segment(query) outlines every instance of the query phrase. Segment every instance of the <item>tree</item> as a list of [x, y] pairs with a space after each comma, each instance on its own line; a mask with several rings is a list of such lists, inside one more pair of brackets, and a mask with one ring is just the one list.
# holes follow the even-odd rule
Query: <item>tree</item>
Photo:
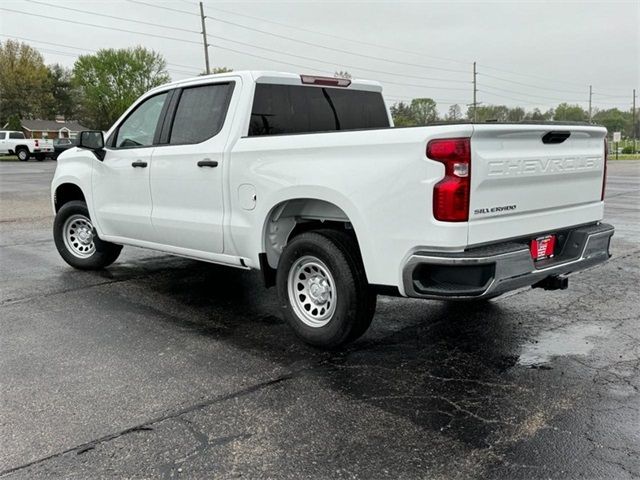
[[625, 136], [632, 136], [632, 117], [631, 112], [625, 112], [621, 111], [616, 108], [598, 111], [593, 115], [593, 122], [605, 126], [610, 134], [617, 131], [624, 132]]
[[438, 115], [436, 103], [432, 98], [416, 98], [412, 100], [410, 107], [417, 125], [424, 125], [438, 121]]
[[12, 115], [8, 117], [6, 128], [11, 131], [20, 131], [22, 127], [21, 119], [16, 115]]
[[542, 121], [544, 120], [544, 116], [540, 109], [536, 107], [531, 112], [527, 112], [525, 116], [525, 120], [530, 121]]
[[61, 115], [68, 119], [74, 118], [77, 111], [76, 94], [72, 79], [72, 72], [68, 69], [57, 64], [48, 67], [48, 74], [47, 87], [50, 91], [51, 95], [48, 104], [44, 106], [47, 114], [47, 118], [54, 118], [58, 115]]
[[[479, 105], [476, 110], [477, 122], [506, 122], [508, 116], [509, 108], [503, 105]], [[467, 114], [468, 118], [474, 119], [473, 107], [469, 107]]]
[[584, 122], [588, 120], [588, 114], [583, 108], [576, 104], [572, 105], [566, 103], [562, 103], [557, 106], [554, 115], [554, 120], [559, 121], [575, 121]]
[[410, 105], [403, 102], [399, 102], [391, 106], [390, 110], [394, 121], [394, 125], [399, 127], [408, 126], [413, 126], [417, 125], [414, 113], [411, 109]]
[[462, 111], [460, 105], [456, 104], [454, 104], [449, 107], [448, 113], [446, 117], [447, 120], [452, 121], [458, 121], [462, 119]]
[[0, 45], [0, 125], [4, 125], [11, 115], [21, 119], [37, 117], [42, 114], [42, 106], [51, 98], [47, 88], [48, 72], [44, 64], [42, 55], [36, 50], [25, 43], [8, 40]]
[[521, 107], [515, 107], [508, 110], [506, 120], [509, 122], [514, 122], [514, 123], [523, 121], [525, 117], [525, 112], [523, 108]]
[[[233, 69], [225, 66], [222, 66], [218, 67], [214, 67], [211, 72], [211, 74], [217, 74], [233, 72]], [[201, 75], [199, 76], [208, 75], [206, 71], [204, 71], [198, 75]]]
[[142, 47], [125, 49], [103, 49], [92, 55], [81, 55], [75, 63], [73, 70], [73, 83], [79, 88], [80, 106], [80, 119], [90, 127], [104, 130], [108, 129], [123, 112], [141, 95], [150, 89], [169, 81], [170, 77], [166, 70], [166, 62], [160, 54]]

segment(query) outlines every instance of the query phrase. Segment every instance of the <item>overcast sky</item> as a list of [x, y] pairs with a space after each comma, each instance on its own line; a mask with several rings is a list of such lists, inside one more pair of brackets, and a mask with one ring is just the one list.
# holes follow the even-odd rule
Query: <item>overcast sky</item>
[[[640, 0], [583, 2], [569, 1], [436, 2], [432, 1], [398, 2], [290, 1], [236, 1], [204, 0], [212, 65], [244, 69], [263, 69], [323, 74], [347, 69], [354, 77], [379, 80], [384, 86], [386, 96], [392, 101], [431, 96], [445, 113], [450, 103], [469, 104], [472, 100], [472, 61], [478, 62], [478, 102], [547, 109], [565, 100], [587, 106], [589, 84], [593, 85], [593, 107], [630, 109], [633, 87], [640, 93]], [[191, 0], [124, 0], [102, 1], [80, 0], [0, 0], [0, 41], [9, 38], [24, 40], [41, 51], [46, 62], [72, 66], [77, 55], [102, 48], [119, 48], [141, 45], [164, 54], [173, 79], [190, 77], [205, 69], [198, 4]], [[91, 26], [52, 19], [55, 18], [103, 26]]]

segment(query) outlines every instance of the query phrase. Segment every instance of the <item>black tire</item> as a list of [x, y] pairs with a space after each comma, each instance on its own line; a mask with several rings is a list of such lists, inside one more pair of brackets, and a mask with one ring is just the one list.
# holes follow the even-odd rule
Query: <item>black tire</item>
[[[59, 253], [66, 262], [73, 267], [82, 270], [96, 270], [101, 269], [113, 263], [118, 257], [121, 251], [122, 246], [103, 241], [98, 238], [90, 221], [89, 211], [84, 201], [75, 200], [66, 203], [62, 206], [56, 215], [53, 228], [54, 240], [57, 249]], [[93, 248], [77, 243], [73, 243], [80, 246], [76, 248], [70, 243], [75, 241], [75, 237], [72, 236], [70, 241], [65, 240], [65, 229], [70, 228], [67, 224], [68, 220], [72, 221], [72, 217], [79, 220], [86, 226], [90, 227], [93, 235], [92, 242]], [[87, 252], [77, 252], [77, 248], [86, 248]]]
[[19, 161], [23, 161], [24, 162], [28, 161], [30, 157], [30, 153], [28, 149], [24, 148], [20, 148], [16, 150], [16, 156], [18, 157]]
[[38, 161], [44, 161], [45, 159], [45, 154], [35, 154], [35, 159]]
[[[299, 234], [284, 249], [278, 265], [276, 282], [281, 305], [285, 317], [297, 335], [306, 342], [312, 345], [325, 348], [335, 348], [357, 339], [368, 329], [374, 316], [376, 303], [376, 294], [368, 284], [360, 253], [355, 239], [345, 232], [334, 230], [320, 230]], [[297, 268], [296, 264], [309, 258], [319, 260], [333, 278], [336, 297], [332, 315], [317, 325], [310, 325], [310, 320], [300, 313], [302, 306], [290, 297], [289, 290], [289, 280], [292, 267]], [[292, 291], [292, 295], [306, 297], [304, 292], [300, 292], [297, 284]], [[298, 284], [302, 285], [303, 280], [298, 280]], [[293, 279], [298, 278], [293, 271]]]

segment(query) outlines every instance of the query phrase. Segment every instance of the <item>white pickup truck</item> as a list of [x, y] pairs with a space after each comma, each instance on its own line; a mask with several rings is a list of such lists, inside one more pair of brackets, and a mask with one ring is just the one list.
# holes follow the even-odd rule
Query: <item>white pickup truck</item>
[[125, 244], [245, 269], [260, 269], [267, 286], [276, 285], [285, 317], [303, 340], [322, 347], [335, 347], [362, 336], [372, 321], [378, 293], [442, 300], [484, 300], [521, 287], [567, 288], [567, 274], [607, 261], [613, 227], [602, 222], [606, 163], [605, 128], [585, 125], [533, 124], [455, 124], [395, 129], [377, 82], [266, 72], [235, 72], [175, 82], [151, 90], [132, 105], [106, 134], [82, 131], [79, 146], [60, 155], [52, 185], [55, 243], [64, 261], [79, 269], [100, 269], [114, 262]]
[[27, 139], [23, 132], [15, 131], [6, 131], [0, 130], [0, 155], [8, 154], [17, 156], [20, 161], [28, 161], [32, 156], [39, 161], [43, 161], [48, 154], [53, 154], [54, 148], [52, 141], [45, 139]]

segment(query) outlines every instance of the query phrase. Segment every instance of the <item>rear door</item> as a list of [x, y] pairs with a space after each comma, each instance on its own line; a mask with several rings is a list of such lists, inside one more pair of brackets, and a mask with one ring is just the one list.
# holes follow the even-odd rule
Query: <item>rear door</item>
[[607, 130], [602, 127], [542, 125], [475, 125], [471, 140], [472, 158], [469, 233], [468, 243], [473, 245], [526, 235], [548, 232], [558, 228], [595, 222], [601, 219], [603, 214], [603, 205], [601, 198], [604, 170], [604, 138]]
[[171, 107], [163, 128], [162, 138], [153, 155], [150, 179], [151, 195], [153, 199], [152, 219], [157, 243], [170, 246], [212, 253], [222, 253], [224, 249], [223, 238], [224, 211], [223, 178], [226, 144], [229, 137], [230, 121], [228, 112], [233, 112], [238, 95], [234, 95], [236, 81], [225, 80], [213, 83], [201, 84], [180, 89], [175, 92]]
[[0, 132], [0, 153], [4, 154], [9, 152], [8, 151], [7, 142], [7, 137], [8, 133], [6, 132]]

